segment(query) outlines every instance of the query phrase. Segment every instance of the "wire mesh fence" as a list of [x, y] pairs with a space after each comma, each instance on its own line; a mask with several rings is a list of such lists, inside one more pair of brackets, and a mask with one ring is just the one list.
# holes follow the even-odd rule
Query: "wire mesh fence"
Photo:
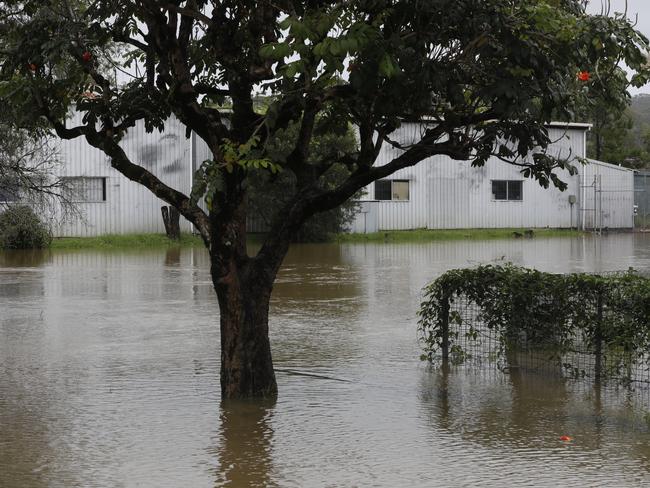
[[506, 264], [451, 270], [427, 285], [418, 315], [424, 353], [421, 358], [434, 362], [442, 360], [443, 370], [454, 366], [479, 375], [492, 374], [500, 375], [513, 383], [532, 381], [535, 376], [545, 382], [559, 380], [565, 389], [583, 393], [603, 404], [640, 407], [640, 412], [649, 412], [643, 421], [650, 421], [650, 277], [636, 271], [561, 274], [547, 273]]
[[[504, 372], [522, 371], [597, 382], [613, 386], [622, 386], [633, 389], [647, 389], [650, 393], [650, 355], [646, 353], [640, 355], [627, 352], [621, 348], [609, 347], [602, 342], [590, 340], [586, 337], [574, 336], [569, 342], [572, 346], [559, 352], [553, 337], [541, 337], [520, 332], [505, 338], [502, 333], [490, 327], [483, 322], [480, 307], [465, 296], [459, 296], [450, 302], [448, 313], [448, 331], [443, 336], [442, 357], [454, 364], [461, 364], [474, 367], [494, 367]], [[607, 321], [609, 311], [604, 306], [600, 311], [601, 321]]]

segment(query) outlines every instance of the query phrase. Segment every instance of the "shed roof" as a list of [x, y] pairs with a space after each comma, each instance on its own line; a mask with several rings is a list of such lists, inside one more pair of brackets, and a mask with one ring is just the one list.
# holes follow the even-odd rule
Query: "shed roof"
[[622, 171], [627, 172], [635, 172], [635, 170], [630, 168], [625, 167], [601, 161], [588, 158], [587, 157], [587, 161], [591, 164], [593, 164], [605, 167]]
[[594, 125], [589, 123], [585, 123], [571, 122], [571, 123], [554, 121], [546, 124], [547, 127], [554, 128], [558, 128], [575, 129], [589, 131]]
[[[571, 122], [552, 121], [544, 125], [548, 128], [552, 128], [571, 129], [589, 131], [594, 125], [589, 123]], [[418, 120], [413, 120], [403, 119], [402, 122], [405, 123], [417, 123], [431, 121], [437, 120], [430, 116], [423, 116]]]

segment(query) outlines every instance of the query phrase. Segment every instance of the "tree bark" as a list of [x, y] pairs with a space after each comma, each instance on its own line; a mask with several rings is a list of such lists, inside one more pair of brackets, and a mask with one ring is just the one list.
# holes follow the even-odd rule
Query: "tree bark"
[[170, 206], [162, 206], [161, 211], [164, 225], [167, 237], [174, 240], [180, 240], [180, 214], [176, 207]]
[[259, 286], [246, 279], [238, 284], [224, 285], [226, 284], [215, 285], [220, 308], [221, 348], [221, 387], [222, 399], [258, 397], [275, 397], [277, 393], [277, 386], [273, 367], [269, 336], [268, 317], [270, 290]]
[[222, 399], [232, 399], [258, 397], [275, 397], [278, 393], [272, 361], [268, 324], [270, 296], [277, 271], [285, 253], [276, 252], [271, 259], [263, 260], [252, 259], [247, 255], [246, 242], [246, 198], [234, 177], [227, 182], [229, 198], [217, 203], [217, 210], [211, 213], [211, 237], [210, 248], [212, 281], [217, 295], [220, 311], [221, 351], [221, 385]]

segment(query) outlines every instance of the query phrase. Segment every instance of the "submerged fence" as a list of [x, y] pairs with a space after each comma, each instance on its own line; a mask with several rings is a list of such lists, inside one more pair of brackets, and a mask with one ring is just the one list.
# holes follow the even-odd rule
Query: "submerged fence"
[[506, 371], [514, 368], [576, 378], [591, 378], [596, 381], [650, 387], [650, 280], [633, 271], [598, 276], [586, 274], [557, 275], [511, 266], [483, 266], [479, 268], [449, 271], [427, 287], [419, 316], [424, 350], [423, 359], [455, 364], [494, 365]]

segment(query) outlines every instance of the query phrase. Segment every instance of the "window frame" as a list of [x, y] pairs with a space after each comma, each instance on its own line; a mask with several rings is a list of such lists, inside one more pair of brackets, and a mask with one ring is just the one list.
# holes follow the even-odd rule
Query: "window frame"
[[[411, 201], [411, 196], [410, 179], [379, 179], [375, 180], [373, 188], [374, 195], [374, 199], [381, 202], [407, 202]], [[381, 182], [390, 182], [390, 199], [383, 199], [377, 198], [377, 184]], [[406, 183], [408, 196], [406, 199], [397, 199], [393, 198], [394, 192], [394, 183]]]
[[[494, 179], [496, 180], [491, 180], [491, 197], [492, 201], [497, 202], [523, 202], [523, 184], [524, 180], [498, 180]], [[495, 183], [505, 183], [506, 187], [506, 198], [496, 198], [494, 188]], [[516, 184], [519, 186], [519, 198], [511, 198], [511, 185]]]
[[[67, 176], [60, 179], [64, 182], [64, 190], [68, 195], [70, 203], [106, 203], [108, 195], [107, 183], [108, 177], [102, 176]], [[79, 196], [80, 192], [70, 191], [75, 189], [67, 186], [65, 186], [70, 184], [74, 185], [74, 182], [84, 182], [84, 180], [101, 180], [101, 195], [102, 199], [88, 199], [87, 195]]]

